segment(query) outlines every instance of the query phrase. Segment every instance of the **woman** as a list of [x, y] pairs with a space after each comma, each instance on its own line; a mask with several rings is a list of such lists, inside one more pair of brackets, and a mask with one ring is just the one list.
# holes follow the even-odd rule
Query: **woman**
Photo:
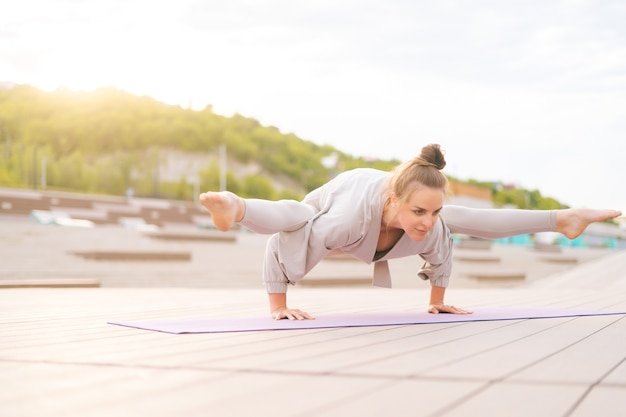
[[568, 210], [548, 211], [481, 209], [472, 209], [456, 206], [443, 206], [448, 184], [447, 177], [441, 172], [446, 163], [439, 145], [427, 145], [419, 156], [401, 165], [391, 174], [373, 169], [361, 168], [342, 173], [321, 187], [308, 194], [302, 202], [290, 200], [272, 201], [253, 199], [243, 199], [230, 192], [208, 192], [200, 195], [200, 201], [210, 213], [217, 228], [226, 232], [235, 222], [260, 234], [272, 234], [267, 244], [263, 276], [269, 296], [271, 314], [274, 319], [313, 319], [307, 312], [287, 307], [286, 295], [288, 283], [294, 284], [305, 276], [323, 257], [336, 248], [368, 263], [374, 262], [374, 285], [391, 286], [387, 260], [416, 254], [427, 261], [417, 274], [432, 284], [428, 312], [435, 313], [468, 314], [472, 312], [443, 303], [452, 265], [452, 232], [490, 239], [544, 231], [559, 231], [569, 238], [577, 237], [590, 223], [617, 217], [622, 213], [614, 210]]

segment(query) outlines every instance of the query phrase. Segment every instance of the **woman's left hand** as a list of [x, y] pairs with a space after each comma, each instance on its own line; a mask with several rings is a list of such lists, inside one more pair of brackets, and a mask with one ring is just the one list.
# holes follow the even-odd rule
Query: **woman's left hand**
[[432, 314], [446, 313], [455, 314], [472, 314], [473, 312], [456, 307], [451, 305], [443, 304], [430, 304], [428, 310], [428, 312]]

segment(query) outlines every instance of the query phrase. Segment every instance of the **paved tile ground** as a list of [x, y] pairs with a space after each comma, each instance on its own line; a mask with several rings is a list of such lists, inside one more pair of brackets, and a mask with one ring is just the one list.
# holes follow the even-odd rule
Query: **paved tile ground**
[[[213, 334], [175, 335], [107, 325], [109, 319], [185, 318], [227, 316], [254, 316], [267, 314], [263, 291], [243, 289], [99, 289], [16, 289], [0, 291], [0, 381], [5, 388], [0, 393], [2, 416], [170, 416], [174, 415], [267, 416], [323, 416], [344, 415], [479, 416], [621, 416], [626, 406], [626, 319], [622, 316], [608, 316], [397, 326]], [[454, 302], [470, 308], [488, 305], [524, 305], [626, 309], [626, 289], [611, 292], [582, 290], [462, 289], [455, 292]], [[300, 289], [290, 292], [291, 302], [316, 314], [341, 311], [384, 310], [421, 310], [427, 290], [341, 289]]]
[[[262, 240], [248, 235], [233, 243], [161, 242], [123, 230], [54, 229], [32, 225], [20, 230], [13, 223], [2, 225], [2, 260], [0, 280], [99, 278], [101, 288], [17, 288], [0, 290], [0, 410], [2, 416], [315, 416], [623, 416], [626, 405], [626, 321], [624, 315], [423, 325], [185, 335], [158, 333], [105, 324], [109, 320], [164, 318], [241, 317], [268, 315], [266, 297], [258, 279], [258, 263], [262, 261]], [[561, 254], [578, 260], [574, 263], [541, 261], [542, 254], [526, 249], [517, 252], [493, 247], [489, 254], [501, 258], [494, 267], [492, 260], [477, 266], [474, 261], [460, 261], [448, 295], [450, 302], [468, 308], [484, 306], [547, 306], [626, 310], [626, 251], [587, 251]], [[290, 303], [314, 314], [384, 310], [422, 311], [428, 298], [428, 285], [415, 279], [415, 262], [393, 264], [396, 288], [390, 290], [366, 287], [316, 288], [301, 286], [289, 289]], [[136, 249], [138, 244], [148, 250], [190, 250], [193, 259], [188, 263], [155, 262], [93, 262], [67, 254], [67, 250]], [[478, 283], [462, 275], [472, 268], [524, 268], [531, 277], [520, 283]], [[315, 272], [314, 277], [365, 276], [372, 268], [352, 261], [328, 260]], [[230, 269], [224, 269], [227, 260], [234, 260]]]

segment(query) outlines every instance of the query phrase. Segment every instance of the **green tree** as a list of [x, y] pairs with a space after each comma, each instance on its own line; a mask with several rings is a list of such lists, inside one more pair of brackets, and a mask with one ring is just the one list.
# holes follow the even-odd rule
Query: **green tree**
[[271, 182], [265, 177], [258, 175], [249, 175], [244, 177], [242, 191], [241, 189], [241, 194], [243, 197], [254, 198], [273, 200], [275, 197], [275, 190]]

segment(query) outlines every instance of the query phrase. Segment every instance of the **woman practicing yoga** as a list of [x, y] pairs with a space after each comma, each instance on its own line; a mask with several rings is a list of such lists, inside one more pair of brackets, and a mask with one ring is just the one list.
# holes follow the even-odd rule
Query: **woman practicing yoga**
[[428, 312], [434, 313], [468, 314], [472, 312], [444, 303], [444, 296], [452, 266], [452, 232], [488, 239], [494, 239], [522, 234], [550, 231], [559, 232], [571, 239], [581, 234], [590, 223], [607, 220], [621, 215], [621, 211], [584, 209], [541, 210], [493, 209], [474, 209], [458, 206], [443, 205], [448, 185], [447, 177], [441, 172], [446, 163], [439, 145], [429, 145], [423, 148], [420, 155], [396, 168], [392, 173], [366, 168], [360, 168], [344, 172], [307, 195], [302, 202], [291, 200], [272, 201], [256, 199], [244, 199], [228, 191], [202, 193], [198, 199], [210, 213], [216, 227], [223, 231], [229, 230], [235, 222], [259, 234], [272, 234], [267, 243], [263, 274], [269, 297], [271, 315], [275, 319], [313, 319], [308, 313], [287, 306], [286, 293], [288, 284], [296, 284], [326, 255], [337, 248], [367, 263], [374, 262], [374, 285], [390, 287], [390, 277], [387, 260], [418, 254], [425, 262], [418, 274], [421, 278], [430, 281], [431, 291]]

